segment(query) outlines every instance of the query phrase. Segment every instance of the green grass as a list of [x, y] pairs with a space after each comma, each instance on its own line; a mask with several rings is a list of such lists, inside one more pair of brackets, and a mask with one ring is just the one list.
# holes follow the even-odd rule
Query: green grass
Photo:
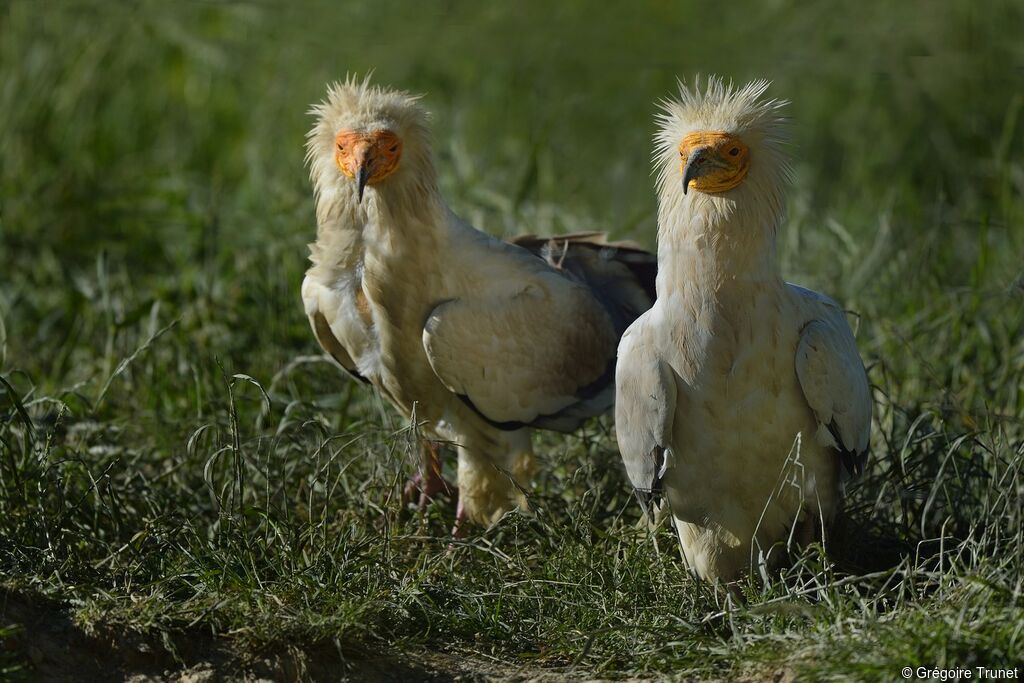
[[[213, 662], [230, 676], [264, 665], [282, 676], [318, 676], [317, 662], [357, 662], [384, 651], [412, 666], [436, 649], [476, 661], [601, 676], [753, 678], [788, 669], [806, 680], [894, 680], [903, 666], [1004, 666], [1024, 661], [1021, 594], [1024, 564], [1024, 94], [1023, 8], [1017, 3], [766, 2], [754, 7], [647, 2], [603, 8], [581, 3], [310, 3], [286, 10], [271, 3], [92, 3], [7, 0], [0, 13], [0, 675], [31, 677], [60, 665], [30, 653], [29, 638], [91, 638], [117, 654], [122, 671]], [[415, 468], [413, 431], [377, 397], [345, 379], [318, 355], [297, 296], [315, 220], [302, 151], [308, 105], [322, 97], [327, 81], [373, 68], [378, 81], [428, 93], [444, 190], [456, 211], [496, 234], [601, 229], [653, 246], [655, 203], [649, 162], [655, 100], [672, 92], [676, 75], [716, 72], [740, 81], [763, 75], [775, 81], [773, 94], [790, 99], [797, 175], [779, 248], [786, 278], [828, 292], [859, 314], [858, 340], [875, 388], [876, 416], [870, 471], [852, 489], [843, 536], [827, 555], [811, 548], [786, 575], [746, 583], [742, 600], [689, 579], [668, 536], [641, 531], [606, 418], [571, 436], [538, 435], [541, 471], [530, 492], [534, 515], [516, 515], [449, 548], [450, 507], [434, 506], [425, 518], [401, 510], [399, 485]]]

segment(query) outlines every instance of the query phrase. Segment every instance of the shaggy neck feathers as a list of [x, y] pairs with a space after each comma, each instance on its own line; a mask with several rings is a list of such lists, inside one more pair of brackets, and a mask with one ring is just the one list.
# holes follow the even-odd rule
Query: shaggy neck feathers
[[[373, 86], [368, 79], [359, 80], [351, 77], [330, 87], [327, 99], [311, 109], [317, 120], [307, 139], [307, 158], [316, 195], [317, 243], [311, 246], [311, 259], [317, 264], [337, 270], [361, 269], [368, 249], [382, 247], [398, 249], [400, 242], [417, 241], [417, 231], [436, 223], [435, 217], [443, 214], [435, 172], [431, 159], [427, 114], [418, 103], [418, 98], [407, 93]], [[387, 130], [401, 138], [404, 149], [400, 164], [393, 174], [367, 188], [360, 203], [355, 180], [342, 174], [334, 160], [337, 133], [348, 130], [361, 132]]]
[[[790, 173], [782, 148], [784, 144], [783, 121], [778, 112], [785, 103], [761, 98], [769, 84], [760, 80], [738, 89], [711, 77], [704, 91], [680, 85], [680, 99], [663, 102], [655, 144], [655, 160], [658, 173], [659, 206], [658, 217], [658, 298], [681, 290], [703, 298], [720, 296], [724, 289], [738, 291], [767, 283], [781, 283], [775, 257], [775, 236], [783, 214], [785, 186]], [[715, 195], [694, 190], [685, 193], [680, 172], [680, 141], [696, 131], [725, 132], [741, 139], [750, 148], [751, 168], [737, 188]]]
[[744, 235], [744, 226], [738, 221], [731, 221], [726, 225], [710, 225], [704, 222], [703, 217], [683, 214], [662, 222], [659, 230], [657, 292], [659, 298], [669, 295], [683, 288], [690, 289], [696, 287], [708, 292], [716, 292], [724, 287], [737, 287], [764, 282], [778, 277], [775, 255], [774, 237], [758, 231]]

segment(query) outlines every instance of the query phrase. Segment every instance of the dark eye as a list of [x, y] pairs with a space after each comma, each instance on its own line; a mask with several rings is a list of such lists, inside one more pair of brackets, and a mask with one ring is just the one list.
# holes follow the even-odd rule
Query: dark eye
[[734, 157], [738, 155], [740, 150], [736, 147], [733, 147], [733, 148], [729, 150], [729, 155]]
[[343, 152], [344, 150], [344, 145], [340, 143], [337, 144], [337, 149], [339, 152]]
[[396, 153], [398, 150], [398, 146], [397, 144], [393, 146], [392, 146], [389, 151], [392, 153]]

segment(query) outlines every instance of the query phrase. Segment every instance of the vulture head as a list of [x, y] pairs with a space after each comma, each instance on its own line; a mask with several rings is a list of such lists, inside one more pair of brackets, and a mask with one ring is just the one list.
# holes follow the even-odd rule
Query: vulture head
[[662, 207], [674, 212], [683, 209], [690, 215], [699, 215], [709, 225], [740, 221], [748, 228], [765, 227], [773, 232], [782, 217], [785, 187], [791, 175], [785, 153], [785, 120], [781, 112], [788, 102], [764, 97], [770, 82], [758, 79], [738, 89], [716, 77], [709, 77], [702, 88], [698, 79], [691, 88], [679, 82], [679, 97], [661, 102], [661, 112], [658, 116], [654, 158]]
[[368, 188], [383, 191], [388, 188], [416, 189], [426, 184], [433, 186], [434, 176], [431, 162], [427, 112], [419, 103], [420, 96], [371, 84], [369, 77], [359, 80], [351, 76], [330, 86], [326, 98], [310, 111], [317, 120], [307, 139], [307, 157], [314, 185], [320, 194], [329, 190], [342, 191], [360, 204]]

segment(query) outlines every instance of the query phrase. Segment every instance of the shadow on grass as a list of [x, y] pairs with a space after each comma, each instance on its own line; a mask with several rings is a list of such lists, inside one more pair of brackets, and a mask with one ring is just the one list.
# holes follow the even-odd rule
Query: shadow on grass
[[201, 628], [178, 629], [162, 632], [159, 637], [147, 637], [134, 632], [97, 623], [87, 630], [69, 618], [67, 609], [58, 603], [36, 595], [0, 589], [0, 636], [0, 663], [8, 662], [7, 675], [16, 680], [95, 681], [141, 677], [146, 680], [268, 679], [278, 681], [309, 680], [352, 680], [376, 682], [407, 681], [453, 681], [457, 673], [444, 670], [443, 663], [438, 661], [417, 663], [414, 655], [386, 649], [370, 650], [364, 647], [332, 642], [281, 645], [242, 655], [226, 641]]

